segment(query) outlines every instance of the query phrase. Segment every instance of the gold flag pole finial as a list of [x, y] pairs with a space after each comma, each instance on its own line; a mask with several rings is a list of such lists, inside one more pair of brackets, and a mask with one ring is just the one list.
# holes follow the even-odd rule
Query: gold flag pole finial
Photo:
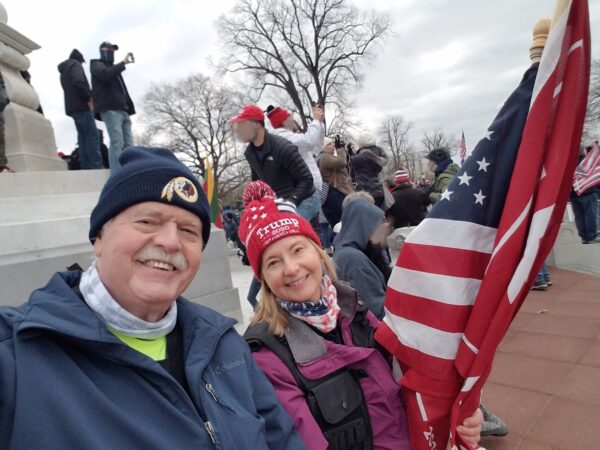
[[543, 18], [538, 21], [535, 25], [533, 29], [533, 41], [530, 48], [530, 58], [533, 63], [538, 63], [540, 62], [543, 50], [547, 41], [548, 35], [551, 25], [551, 20], [548, 18]]

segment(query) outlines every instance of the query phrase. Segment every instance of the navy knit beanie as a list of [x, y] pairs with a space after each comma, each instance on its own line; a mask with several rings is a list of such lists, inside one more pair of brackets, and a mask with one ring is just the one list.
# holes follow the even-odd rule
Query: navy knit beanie
[[114, 171], [104, 186], [97, 204], [91, 214], [89, 238], [92, 243], [97, 236], [105, 223], [129, 207], [139, 203], [150, 201], [159, 202], [180, 207], [193, 213], [201, 219], [204, 247], [209, 239], [211, 226], [209, 205], [205, 194], [197, 179], [189, 169], [175, 157], [171, 150], [160, 148], [128, 147], [121, 155], [119, 159], [121, 167]]

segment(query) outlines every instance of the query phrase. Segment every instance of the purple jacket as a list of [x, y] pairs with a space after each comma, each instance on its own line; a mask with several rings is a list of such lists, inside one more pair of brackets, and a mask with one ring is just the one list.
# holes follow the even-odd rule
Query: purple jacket
[[[338, 319], [338, 324], [345, 346], [324, 339], [299, 320], [289, 317], [290, 325], [286, 333], [286, 338], [302, 375], [309, 380], [320, 379], [344, 367], [366, 370], [368, 376], [360, 380], [362, 390], [369, 411], [373, 436], [374, 449], [410, 450], [408, 426], [401, 388], [394, 379], [389, 364], [379, 351], [371, 348], [355, 347], [352, 343], [350, 325], [355, 315], [358, 298], [357, 292], [352, 288], [335, 283], [338, 294], [338, 303], [341, 309]], [[295, 427], [310, 450], [327, 450], [327, 443], [311, 413], [302, 392], [288, 368], [273, 352], [264, 347], [253, 353], [254, 358], [275, 388], [276, 394], [284, 407], [295, 423]], [[380, 323], [370, 311], [366, 317], [375, 329]]]

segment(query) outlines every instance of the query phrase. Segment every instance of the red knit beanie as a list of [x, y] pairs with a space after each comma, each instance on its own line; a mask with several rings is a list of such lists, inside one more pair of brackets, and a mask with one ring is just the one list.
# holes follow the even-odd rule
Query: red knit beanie
[[261, 279], [261, 261], [263, 252], [272, 244], [286, 237], [298, 235], [304, 235], [320, 246], [320, 241], [311, 224], [299, 215], [286, 211], [280, 211], [276, 203], [274, 192], [263, 181], [256, 181], [249, 184], [244, 191], [243, 198], [245, 210], [241, 218], [238, 232], [240, 238], [246, 247], [246, 254], [257, 279]]
[[402, 169], [398, 169], [395, 173], [395, 184], [410, 183], [411, 181], [409, 173], [406, 170]]
[[266, 114], [269, 119], [273, 128], [279, 128], [284, 121], [290, 116], [290, 113], [284, 109], [279, 107], [275, 107]]

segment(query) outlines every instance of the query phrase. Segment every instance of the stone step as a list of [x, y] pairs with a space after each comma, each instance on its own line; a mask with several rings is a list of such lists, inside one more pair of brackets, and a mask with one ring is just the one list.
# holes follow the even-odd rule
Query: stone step
[[85, 193], [46, 195], [22, 197], [0, 198], [0, 211], [9, 211], [11, 214], [3, 214], [0, 218], [0, 229], [7, 225], [24, 224], [62, 219], [75, 218], [90, 215], [93, 208], [97, 202], [99, 196], [99, 192], [83, 192]]
[[20, 254], [25, 257], [30, 253], [49, 249], [79, 245], [88, 242], [87, 236], [89, 229], [89, 214], [76, 217], [72, 217], [29, 222], [0, 225], [0, 256]]
[[109, 170], [88, 170], [86, 171], [56, 171], [34, 172], [20, 172], [0, 175], [0, 198], [30, 197], [35, 196], [60, 195], [95, 192], [99, 193], [110, 174]]

